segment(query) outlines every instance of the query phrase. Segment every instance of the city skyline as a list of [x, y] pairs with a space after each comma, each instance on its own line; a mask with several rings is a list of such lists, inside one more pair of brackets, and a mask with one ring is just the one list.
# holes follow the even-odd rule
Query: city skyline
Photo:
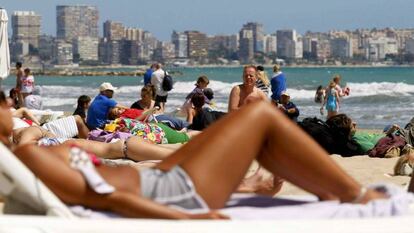
[[[45, 0], [41, 2], [26, 0], [13, 1], [5, 0], [0, 6], [7, 10], [10, 18], [14, 11], [33, 11], [42, 16], [42, 22], [41, 33], [56, 36], [56, 6], [80, 4], [97, 6], [100, 13], [98, 24], [100, 36], [103, 32], [103, 22], [107, 20], [118, 21], [129, 27], [138, 27], [151, 32], [159, 39], [165, 41], [170, 41], [172, 31], [198, 30], [210, 35], [227, 34], [237, 34], [241, 26], [246, 22], [253, 21], [263, 23], [265, 33], [273, 33], [277, 30], [290, 28], [295, 29], [300, 33], [310, 30], [311, 31], [325, 32], [331, 30], [352, 30], [358, 28], [383, 28], [387, 27], [400, 28], [414, 28], [414, 17], [411, 13], [414, 9], [414, 2], [407, 0], [397, 0], [393, 1], [381, 0], [368, 0], [362, 1], [352, 0], [341, 2], [332, 2], [327, 0], [278, 2], [267, 0], [256, 1], [248, 5], [242, 1], [221, 1], [215, 0], [207, 1], [197, 0], [181, 2], [160, 0], [155, 8], [152, 2], [134, 2], [123, 0], [119, 0], [115, 2], [103, 2], [98, 0], [76, 1], [67, 1]], [[8, 27], [11, 33], [11, 26]]]

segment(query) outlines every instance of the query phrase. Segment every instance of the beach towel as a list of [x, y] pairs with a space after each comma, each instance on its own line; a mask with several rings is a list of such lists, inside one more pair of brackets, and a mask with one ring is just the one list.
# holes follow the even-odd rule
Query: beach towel
[[79, 132], [76, 123], [74, 116], [70, 116], [64, 118], [58, 119], [44, 124], [42, 127], [55, 135], [59, 138], [72, 138], [78, 135]]

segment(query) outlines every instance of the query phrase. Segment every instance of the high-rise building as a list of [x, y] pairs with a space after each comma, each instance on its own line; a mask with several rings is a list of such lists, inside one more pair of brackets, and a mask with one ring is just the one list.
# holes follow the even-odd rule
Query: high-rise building
[[57, 38], [66, 40], [71, 41], [78, 37], [98, 37], [98, 23], [99, 15], [98, 10], [96, 6], [78, 5], [72, 5], [68, 6], [59, 5], [56, 7], [57, 23]]
[[239, 59], [241, 63], [250, 63], [254, 57], [254, 46], [253, 31], [250, 29], [244, 29], [244, 28], [240, 30], [239, 35]]
[[277, 53], [278, 57], [287, 58], [293, 59], [302, 58], [303, 52], [303, 43], [301, 37], [297, 35], [296, 31], [294, 30], [279, 30], [276, 32], [277, 40]]
[[376, 61], [383, 60], [386, 56], [388, 54], [397, 54], [398, 52], [397, 40], [394, 38], [380, 37], [382, 38], [372, 39], [373, 38], [368, 39], [368, 43], [366, 49], [366, 58], [370, 61]]
[[175, 47], [173, 43], [169, 42], [163, 42], [159, 41], [158, 44], [157, 48], [154, 50], [153, 59], [159, 61], [164, 61], [175, 57]]
[[187, 36], [187, 45], [188, 57], [195, 59], [207, 58], [208, 54], [208, 40], [207, 35], [198, 31], [186, 31], [185, 33]]
[[109, 40], [122, 40], [125, 36], [125, 28], [121, 23], [108, 20], [109, 21], [105, 21], [103, 25], [103, 37], [108, 39]]
[[188, 56], [188, 49], [187, 51], [188, 41], [187, 34], [174, 31], [173, 32], [171, 36], [171, 42], [173, 43], [175, 50], [175, 57], [178, 58], [187, 58]]
[[263, 24], [262, 24], [255, 22], [249, 22], [245, 24], [244, 24], [242, 28], [243, 29], [251, 30], [253, 34], [253, 51], [256, 52], [264, 52], [264, 35]]
[[405, 44], [405, 52], [409, 54], [414, 54], [414, 38], [408, 38], [410, 39], [406, 39]]
[[270, 35], [265, 35], [264, 38], [264, 48], [263, 52], [267, 54], [272, 53], [276, 53], [277, 49], [277, 39], [276, 34], [272, 34]]
[[53, 53], [54, 46], [55, 42], [55, 38], [49, 35], [41, 35], [39, 38], [39, 45], [38, 50], [40, 59], [44, 60], [42, 61], [47, 61], [52, 59], [54, 54]]
[[98, 46], [99, 42], [98, 38], [94, 37], [78, 37], [73, 40], [73, 53], [77, 59], [77, 62], [86, 61], [98, 61]]
[[72, 44], [67, 42], [64, 40], [56, 40], [55, 44], [54, 53], [55, 60], [55, 64], [62, 65], [69, 65], [73, 63], [73, 57]]
[[351, 58], [353, 55], [352, 42], [353, 41], [346, 37], [338, 37], [340, 38], [335, 38], [331, 39], [331, 56], [335, 58]]
[[121, 49], [122, 41], [116, 40], [109, 40], [106, 38], [102, 38], [99, 43], [99, 47], [98, 52], [99, 60], [101, 63], [110, 64], [120, 64], [121, 62], [120, 58], [121, 54]]
[[12, 41], [17, 42], [25, 42], [29, 44], [29, 47], [38, 48], [39, 42], [40, 31], [41, 21], [41, 16], [32, 11], [15, 11], [12, 16], [12, 28], [13, 32], [12, 37]]
[[139, 28], [126, 28], [125, 31], [125, 39], [127, 40], [131, 40], [135, 41], [142, 42], [144, 37], [144, 30]]

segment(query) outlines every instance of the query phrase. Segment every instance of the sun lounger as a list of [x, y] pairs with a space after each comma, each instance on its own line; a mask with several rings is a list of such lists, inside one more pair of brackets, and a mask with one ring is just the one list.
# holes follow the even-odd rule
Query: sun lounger
[[[390, 186], [388, 188], [393, 195], [389, 200], [373, 201], [366, 205], [341, 204], [337, 202], [315, 202], [315, 199], [311, 199], [299, 200], [290, 198], [280, 198], [276, 199], [253, 196], [234, 196], [229, 203], [229, 208], [220, 210], [234, 219], [277, 220], [297, 219], [306, 220], [312, 219], [343, 218], [382, 217], [387, 217], [395, 215], [414, 215], [411, 206], [414, 201], [413, 195], [401, 190], [400, 188]], [[4, 145], [0, 144], [0, 152], [1, 156], [0, 165], [0, 193], [4, 196], [6, 201], [4, 211], [7, 214], [16, 214], [45, 215], [58, 216], [66, 218], [74, 218], [74, 215], [67, 206], [60, 201], [40, 180], [36, 178], [30, 170], [25, 167]], [[104, 213], [100, 212], [100, 217], [113, 217], [112, 214]]]

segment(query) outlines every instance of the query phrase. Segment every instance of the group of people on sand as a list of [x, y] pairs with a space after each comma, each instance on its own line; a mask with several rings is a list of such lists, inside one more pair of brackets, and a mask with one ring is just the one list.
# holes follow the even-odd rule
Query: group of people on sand
[[[244, 67], [242, 73], [243, 83], [232, 88], [229, 99], [228, 113], [216, 111], [212, 105], [213, 94], [208, 89], [209, 79], [203, 75], [198, 78], [194, 89], [186, 98], [184, 106], [188, 115], [185, 122], [164, 113], [167, 94], [157, 100], [157, 88], [150, 82], [158, 77], [157, 72], [141, 90], [141, 98], [129, 107], [117, 103], [113, 98], [116, 88], [106, 82], [100, 85], [98, 94], [93, 100], [86, 95], [80, 96], [74, 115], [41, 125], [37, 122], [31, 126], [26, 123], [27, 116], [16, 117], [10, 109], [10, 103], [1, 90], [0, 95], [0, 140], [38, 177], [64, 202], [70, 205], [82, 205], [92, 209], [112, 212], [125, 217], [185, 219], [227, 219], [217, 210], [225, 207], [227, 201], [234, 192], [254, 192], [273, 196], [279, 191], [286, 180], [317, 196], [321, 200], [338, 200], [342, 202], [363, 204], [376, 199], [384, 199], [388, 196], [382, 191], [364, 187], [343, 171], [328, 155], [326, 148], [302, 130], [289, 114], [300, 113], [290, 101], [286, 89], [286, 79], [278, 66], [274, 67], [275, 74], [270, 81], [265, 79], [260, 66], [249, 65]], [[353, 121], [344, 114], [330, 117], [328, 125], [347, 139], [355, 135], [356, 127]], [[269, 179], [263, 180], [252, 178], [243, 179], [253, 160], [274, 175]], [[125, 159], [137, 162], [126, 165], [108, 166], [108, 160]], [[161, 146], [156, 144], [165, 143], [185, 143], [180, 146]], [[273, 94], [270, 98], [262, 89], [267, 86]]]

